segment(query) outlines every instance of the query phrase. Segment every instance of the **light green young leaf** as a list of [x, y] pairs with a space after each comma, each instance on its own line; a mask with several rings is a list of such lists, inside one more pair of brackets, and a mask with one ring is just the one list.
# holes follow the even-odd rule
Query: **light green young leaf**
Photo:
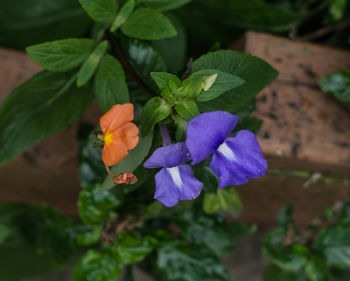
[[108, 45], [108, 41], [104, 41], [100, 43], [89, 57], [84, 63], [80, 69], [77, 76], [77, 86], [80, 87], [86, 84], [90, 79], [93, 75], [101, 60], [106, 52]]
[[44, 68], [48, 70], [54, 71], [58, 71], [62, 72], [71, 70], [82, 64], [88, 57], [93, 50], [95, 46], [95, 42], [91, 39], [65, 39], [34, 45], [26, 48], [26, 51], [31, 58], [37, 63]]
[[74, 84], [75, 77], [70, 73], [55, 73], [43, 71], [32, 78], [13, 91], [5, 100], [0, 108], [0, 165], [5, 163], [31, 146], [40, 142], [56, 133], [72, 123], [82, 115], [92, 100], [93, 95], [89, 88], [90, 87], [76, 88]]
[[198, 101], [202, 102], [209, 101], [218, 97], [228, 91], [232, 90], [237, 87], [244, 85], [245, 81], [237, 76], [229, 74], [229, 73], [214, 69], [209, 69], [205, 70], [202, 70], [194, 73], [190, 76], [195, 78], [200, 77], [210, 76], [214, 74], [218, 75], [214, 83], [207, 91], [203, 90], [197, 98]]
[[179, 87], [181, 84], [181, 80], [175, 75], [170, 73], [164, 72], [152, 72], [151, 75], [152, 78], [155, 82], [160, 90], [163, 90], [167, 88], [170, 88], [169, 83], [171, 83], [176, 86], [174, 87]]
[[113, 22], [110, 30], [112, 32], [116, 31], [119, 27], [123, 25], [129, 17], [133, 11], [135, 6], [135, 0], [128, 0], [121, 8], [114, 21]]
[[155, 97], [151, 99], [144, 106], [141, 118], [141, 122], [140, 127], [142, 136], [146, 136], [151, 133], [152, 130], [154, 126], [158, 123], [163, 120], [171, 114], [171, 106], [163, 99], [159, 97]]
[[238, 217], [242, 210], [243, 206], [238, 193], [231, 187], [222, 189], [218, 189], [217, 194], [211, 193], [206, 193], [204, 199], [203, 204], [203, 208], [206, 213], [211, 214], [221, 210], [228, 212], [233, 216]]
[[[119, 163], [111, 168], [111, 170], [114, 175], [118, 175], [121, 173], [130, 172], [134, 172], [138, 166], [140, 166], [149, 152], [151, 147], [153, 138], [153, 134], [150, 134], [145, 137], [140, 137], [139, 142], [135, 149], [131, 150], [125, 158]], [[114, 187], [115, 185], [110, 177], [111, 176], [107, 176], [102, 185], [100, 191], [108, 190]]]
[[102, 60], [99, 66], [95, 77], [94, 86], [94, 93], [99, 105], [103, 112], [108, 111], [113, 105], [118, 104], [123, 104], [129, 102], [129, 94], [124, 71], [119, 61], [112, 56], [107, 54]]
[[121, 29], [124, 34], [130, 37], [146, 40], [157, 40], [165, 38], [169, 38], [178, 35], [175, 28], [166, 16], [159, 12], [153, 9], [147, 8], [138, 8], [128, 19], [123, 25]]
[[171, 10], [176, 9], [192, 1], [193, 0], [141, 0], [139, 4], [143, 4], [148, 7], [156, 9], [160, 11], [167, 11]]
[[78, 234], [77, 237], [77, 243], [84, 246], [91, 245], [99, 242], [100, 241], [103, 230], [103, 224], [99, 224], [101, 225], [96, 225], [92, 226], [92, 230], [89, 232], [84, 233], [82, 234]]
[[117, 2], [116, 0], [79, 0], [79, 1], [83, 8], [86, 12], [93, 20], [97, 22], [110, 23], [112, 22], [116, 15], [118, 7]]
[[191, 120], [200, 114], [196, 101], [193, 99], [186, 99], [181, 103], [176, 105], [175, 108], [176, 112], [182, 117], [186, 120], [189, 121]]
[[208, 111], [219, 110], [231, 112], [233, 113], [249, 104], [254, 97], [267, 85], [276, 78], [278, 72], [267, 63], [259, 58], [250, 55], [228, 50], [222, 50], [204, 55], [195, 61], [192, 66], [194, 72], [207, 69], [217, 69], [222, 71], [239, 77], [247, 82], [243, 85], [227, 92], [208, 102], [202, 102], [198, 104], [201, 111]]

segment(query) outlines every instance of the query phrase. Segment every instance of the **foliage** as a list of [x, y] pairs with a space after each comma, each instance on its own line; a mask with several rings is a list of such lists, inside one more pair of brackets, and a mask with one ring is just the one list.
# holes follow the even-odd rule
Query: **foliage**
[[273, 264], [267, 266], [264, 271], [264, 280], [268, 281], [279, 280], [301, 280], [306, 281], [347, 280], [350, 275], [348, 268], [350, 264], [348, 256], [350, 244], [349, 239], [349, 215], [348, 211], [350, 203], [345, 203], [342, 207], [336, 206], [332, 209], [327, 209], [325, 216], [321, 219], [313, 221], [306, 232], [300, 232], [297, 228], [292, 218], [292, 206], [288, 205], [281, 210], [278, 219], [277, 227], [265, 236], [263, 247], [264, 253]]
[[[126, 268], [125, 280], [132, 280], [131, 265], [136, 264], [160, 280], [173, 280], [200, 281], [210, 278], [230, 280], [229, 273], [219, 261], [225, 254], [234, 249], [240, 236], [253, 234], [254, 229], [239, 222], [227, 222], [227, 216], [239, 216], [243, 207], [237, 191], [231, 187], [218, 189], [218, 179], [209, 166], [210, 158], [193, 167], [194, 174], [205, 186], [196, 201], [186, 201], [168, 209], [153, 199], [155, 170], [146, 170], [143, 166], [144, 160], [162, 144], [160, 128], [166, 128], [170, 139], [183, 142], [186, 138], [187, 124], [203, 112], [214, 111], [227, 111], [240, 117], [233, 134], [240, 130], [259, 131], [262, 121], [249, 115], [255, 110], [255, 96], [279, 75], [276, 70], [259, 58], [231, 50], [217, 50], [220, 45], [231, 42], [246, 29], [274, 32], [287, 32], [308, 25], [308, 20], [315, 18], [322, 21], [324, 25], [340, 21], [346, 13], [345, 1], [309, 1], [306, 6], [299, 1], [284, 0], [282, 4], [259, 0], [223, 0], [219, 3], [211, 0], [54, 0], [1, 0], [0, 5], [0, 44], [9, 47], [25, 49], [31, 59], [45, 69], [15, 89], [5, 100], [0, 109], [0, 165], [4, 165], [21, 153], [70, 125], [81, 117], [95, 98], [104, 113], [116, 104], [133, 103], [135, 110], [134, 121], [140, 131], [138, 145], [119, 163], [107, 170], [101, 159], [101, 149], [105, 142], [98, 129], [86, 124], [79, 124], [79, 163], [81, 191], [77, 202], [81, 222], [67, 217], [50, 207], [35, 207], [19, 204], [0, 204], [0, 280], [14, 281], [70, 266], [76, 265], [73, 275], [73, 281], [115, 280], [121, 276], [122, 268]], [[332, 224], [306, 237], [296, 227], [292, 219], [292, 209], [288, 205], [279, 215], [277, 228], [265, 236], [263, 250], [272, 263], [264, 271], [264, 280], [347, 280], [349, 262], [350, 208], [347, 203], [337, 217], [331, 217]], [[349, 72], [336, 72], [324, 78], [320, 83], [321, 88], [333, 95], [349, 107]], [[117, 184], [116, 177], [130, 174], [139, 181], [133, 184]], [[188, 62], [190, 56], [197, 58]]]

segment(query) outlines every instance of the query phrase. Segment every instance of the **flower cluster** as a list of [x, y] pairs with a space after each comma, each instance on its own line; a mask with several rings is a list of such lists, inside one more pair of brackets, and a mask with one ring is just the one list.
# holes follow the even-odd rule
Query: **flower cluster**
[[267, 162], [263, 156], [258, 142], [254, 134], [246, 130], [241, 130], [233, 137], [228, 137], [235, 127], [239, 117], [226, 112], [216, 111], [212, 112], [202, 113], [188, 123], [187, 130], [187, 138], [185, 143], [179, 143], [167, 145], [156, 150], [152, 155], [143, 165], [147, 168], [162, 168], [156, 175], [156, 191], [154, 197], [168, 207], [171, 207], [177, 204], [179, 200], [189, 200], [194, 199], [199, 195], [203, 185], [200, 181], [193, 176], [191, 166], [183, 163], [189, 161], [194, 165], [213, 155], [210, 163], [210, 167], [219, 179], [219, 189], [229, 185], [240, 185], [245, 183], [250, 179], [257, 178], [263, 176], [267, 169]]

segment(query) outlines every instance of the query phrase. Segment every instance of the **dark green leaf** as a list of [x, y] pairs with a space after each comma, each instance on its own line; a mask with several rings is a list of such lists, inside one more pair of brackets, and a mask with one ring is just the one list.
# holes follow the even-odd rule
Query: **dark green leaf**
[[108, 111], [113, 105], [118, 104], [123, 104], [129, 102], [129, 94], [128, 89], [125, 78], [125, 74], [123, 69], [120, 63], [113, 57], [107, 54], [103, 59], [100, 64], [95, 77], [94, 88], [95, 96], [103, 112]]
[[[106, 170], [101, 158], [101, 149], [94, 147], [94, 143], [96, 136], [92, 132], [93, 127], [86, 125], [79, 127], [79, 132], [80, 144], [79, 159], [80, 183], [82, 187], [86, 187], [92, 185], [102, 182], [105, 178], [107, 174]], [[86, 134], [82, 137], [83, 133]], [[85, 130], [88, 132], [82, 132]]]
[[196, 78], [211, 76], [211, 75], [217, 74], [217, 77], [214, 83], [207, 91], [203, 90], [197, 98], [198, 101], [202, 102], [209, 101], [218, 97], [224, 93], [235, 88], [244, 85], [245, 81], [238, 77], [222, 71], [214, 69], [209, 69], [205, 70], [202, 70], [194, 73], [190, 76]]
[[40, 142], [71, 124], [81, 116], [89, 105], [92, 99], [92, 92], [88, 87], [78, 88], [74, 86], [74, 78], [71, 73], [52, 73], [44, 71], [38, 74], [16, 89], [5, 99], [0, 109], [0, 129], [1, 133], [0, 138], [0, 164], [3, 164], [33, 145]]
[[277, 219], [277, 226], [282, 228], [286, 231], [287, 231], [290, 225], [294, 223], [293, 220], [293, 208], [292, 204], [288, 204], [282, 208], [279, 213]]
[[141, 0], [140, 3], [152, 8], [156, 9], [160, 11], [166, 11], [176, 9], [192, 1], [193, 0]]
[[278, 73], [269, 64], [258, 58], [250, 55], [228, 50], [214, 52], [204, 55], [195, 61], [192, 66], [194, 72], [206, 69], [217, 69], [231, 74], [237, 76], [246, 81], [246, 83], [242, 86], [232, 90], [209, 102], [204, 102], [199, 104], [200, 110], [203, 111], [222, 110], [234, 113], [237, 110], [243, 108], [268, 84], [275, 79]]
[[11, 235], [12, 231], [9, 227], [3, 224], [0, 224], [0, 245], [4, 242], [5, 242], [7, 238]]
[[118, 6], [116, 0], [79, 0], [80, 3], [89, 16], [96, 22], [111, 23], [113, 20], [115, 18]]
[[174, 73], [177, 73], [182, 70], [185, 64], [187, 48], [187, 42], [186, 31], [184, 25], [178, 18], [171, 14], [168, 15], [168, 17], [176, 29], [177, 35], [171, 38], [164, 39], [152, 41], [152, 45], [160, 55], [161, 55], [165, 62], [168, 70]]
[[181, 85], [181, 80], [175, 75], [170, 73], [164, 72], [152, 72], [151, 75], [152, 78], [155, 82], [161, 91], [167, 88], [170, 88], [170, 84], [171, 86], [172, 84], [175, 89]]
[[102, 252], [94, 250], [89, 250], [83, 258], [80, 263], [75, 269], [73, 276], [73, 281], [85, 281], [89, 280], [94, 281], [100, 280], [103, 281], [109, 281], [116, 280], [117, 276], [119, 276], [121, 272], [121, 265], [117, 261], [114, 255], [110, 251], [106, 250]]
[[103, 229], [103, 224], [99, 225], [96, 225], [92, 226], [92, 231], [77, 235], [77, 243], [80, 245], [91, 245], [99, 242], [100, 241]]
[[211, 13], [214, 15], [220, 15], [219, 21], [232, 28], [237, 27], [250, 30], [277, 32], [287, 31], [299, 25], [307, 15], [303, 13], [297, 13], [291, 10], [283, 9], [275, 5], [267, 3], [261, 0], [247, 0], [243, 1], [221, 0], [220, 5], [217, 4], [217, 2], [209, 0], [202, 0], [201, 3], [207, 13]]
[[268, 266], [264, 268], [263, 276], [263, 280], [266, 281], [310, 281], [303, 272], [299, 272], [297, 273], [285, 270], [276, 266], [277, 265], [268, 265]]
[[115, 251], [118, 261], [123, 264], [130, 264], [138, 262], [142, 260], [153, 250], [153, 246], [150, 240], [146, 238], [140, 238], [134, 237], [127, 233], [123, 232], [118, 234], [115, 239], [115, 243], [113, 247], [113, 251]]
[[192, 249], [173, 243], [167, 243], [158, 250], [157, 265], [164, 273], [168, 280], [201, 281], [211, 278], [213, 278], [225, 281], [230, 281], [231, 279], [225, 268], [221, 265], [219, 260], [203, 249], [197, 253]]
[[184, 238], [189, 243], [210, 249], [213, 253], [213, 254], [219, 258], [235, 248], [239, 239], [243, 235], [247, 235], [252, 233], [252, 230], [247, 227], [243, 224], [238, 222], [231, 223], [227, 223], [224, 214], [220, 213], [213, 215], [206, 215], [199, 211], [195, 212], [193, 209], [189, 209], [182, 212], [181, 214], [177, 213], [174, 218], [179, 227]]
[[231, 187], [226, 188], [217, 190], [217, 194], [211, 193], [206, 193], [204, 199], [203, 204], [203, 208], [205, 212], [209, 214], [214, 213], [221, 210], [228, 212], [233, 216], [238, 217], [242, 210], [243, 206], [239, 195], [236, 190]]
[[346, 266], [350, 266], [350, 227], [345, 227], [338, 225], [328, 227], [319, 233], [319, 234], [316, 238], [315, 246], [318, 250], [322, 252], [326, 258], [327, 264], [332, 265]]
[[94, 225], [102, 224], [106, 221], [114, 220], [117, 216], [115, 210], [121, 203], [121, 202], [116, 195], [112, 194], [108, 191], [100, 191], [99, 185], [95, 185], [84, 188], [79, 195], [78, 205], [79, 213], [81, 218], [85, 224]]
[[286, 231], [281, 228], [276, 228], [264, 237], [263, 247], [263, 251], [265, 254], [273, 263], [282, 268], [289, 271], [295, 271], [299, 270], [304, 266], [308, 259], [309, 251], [304, 245], [298, 244], [288, 245], [290, 246], [284, 246]]
[[142, 136], [146, 136], [151, 133], [152, 130], [154, 126], [158, 123], [163, 120], [171, 114], [171, 106], [163, 99], [159, 97], [154, 97], [147, 102], [144, 107], [143, 110], [141, 118], [141, 123], [140, 127]]
[[11, 0], [0, 0], [0, 45], [17, 48], [24, 48], [28, 46], [49, 41], [67, 38], [81, 37], [86, 33], [90, 23], [89, 19], [84, 12], [77, 1], [65, 0], [57, 0], [53, 1], [41, 0], [16, 0], [15, 2]]
[[320, 257], [314, 257], [308, 261], [305, 267], [305, 271], [307, 276], [308, 276], [311, 281], [327, 281], [332, 280], [330, 273], [330, 272], [324, 259]]
[[320, 86], [323, 91], [331, 93], [341, 102], [344, 103], [350, 110], [350, 72], [346, 72], [338, 71], [339, 72], [334, 72], [327, 76], [322, 79], [319, 83]]
[[77, 76], [77, 86], [80, 87], [86, 84], [94, 74], [96, 69], [98, 66], [104, 55], [106, 51], [108, 46], [108, 42], [106, 41], [102, 41], [96, 48], [93, 52], [84, 63], [80, 69]]
[[[243, 117], [241, 115], [236, 126], [234, 130], [235, 131], [237, 132], [241, 130], [248, 130], [254, 133], [254, 134], [258, 132], [260, 129], [263, 123], [263, 120], [253, 117]], [[238, 113], [235, 114], [239, 115]]]
[[[138, 144], [135, 149], [129, 151], [128, 156], [124, 158], [121, 162], [114, 166], [113, 166], [111, 170], [114, 175], [118, 175], [121, 173], [130, 172], [134, 172], [137, 168], [143, 162], [149, 151], [152, 145], [153, 135], [154, 134], [150, 134], [145, 137], [141, 137]], [[114, 187], [115, 185], [112, 180], [108, 175], [102, 185], [100, 190], [108, 190]]]
[[131, 14], [133, 12], [135, 4], [135, 0], [128, 0], [121, 8], [115, 19], [112, 24], [111, 28], [111, 32], [113, 32], [117, 30], [118, 28], [124, 24]]
[[343, 207], [340, 213], [339, 217], [339, 221], [342, 225], [346, 225], [349, 226], [350, 224], [350, 202], [347, 202]]
[[181, 103], [176, 105], [175, 108], [176, 112], [182, 117], [186, 120], [189, 121], [191, 120], [200, 114], [196, 101], [193, 99], [188, 99], [186, 100], [185, 100]]
[[123, 25], [121, 29], [124, 34], [130, 37], [146, 40], [157, 40], [172, 37], [178, 35], [175, 28], [167, 17], [153, 9], [147, 8], [138, 8], [128, 19]]
[[55, 71], [66, 71], [71, 70], [82, 64], [88, 57], [93, 50], [95, 46], [95, 42], [90, 39], [64, 39], [62, 40], [54, 41], [31, 46], [26, 48], [28, 55], [37, 63], [44, 68], [48, 70]]

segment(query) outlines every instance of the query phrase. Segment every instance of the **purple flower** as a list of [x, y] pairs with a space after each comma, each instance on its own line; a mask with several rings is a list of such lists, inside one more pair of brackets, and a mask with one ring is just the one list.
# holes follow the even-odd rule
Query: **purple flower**
[[235, 127], [239, 117], [226, 112], [216, 111], [203, 113], [193, 119], [188, 123], [186, 145], [190, 153], [192, 160], [192, 165], [199, 163], [214, 153], [210, 165], [211, 168], [218, 177], [220, 182], [219, 187], [222, 188], [229, 185], [240, 185], [246, 183], [248, 179], [260, 177], [264, 175], [267, 169], [267, 162], [263, 156], [258, 142], [254, 134], [246, 130], [239, 131], [235, 137], [227, 137]]
[[149, 168], [163, 168], [155, 175], [156, 187], [156, 191], [154, 197], [166, 206], [171, 207], [177, 204], [179, 200], [191, 200], [196, 198], [199, 194], [203, 186], [203, 184], [193, 176], [191, 165], [180, 164], [189, 160], [189, 153], [184, 143], [177, 143], [175, 144], [171, 144], [157, 149], [148, 160], [144, 163], [144, 167]]

